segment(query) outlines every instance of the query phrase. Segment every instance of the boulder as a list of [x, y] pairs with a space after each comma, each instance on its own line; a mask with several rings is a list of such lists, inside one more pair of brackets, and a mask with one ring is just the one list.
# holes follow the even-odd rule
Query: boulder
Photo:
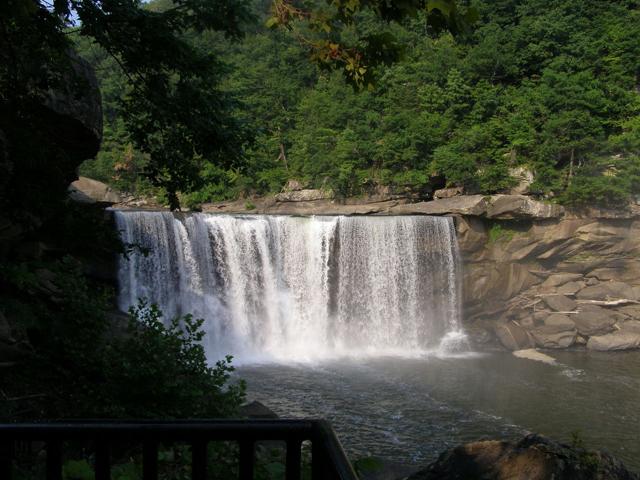
[[486, 217], [493, 219], [545, 219], [558, 218], [564, 215], [564, 208], [558, 205], [545, 203], [531, 199], [530, 197], [522, 195], [492, 195], [487, 206]]
[[560, 273], [551, 275], [542, 283], [541, 287], [558, 287], [567, 283], [579, 280], [584, 276], [578, 273]]
[[588, 286], [578, 292], [576, 295], [578, 299], [598, 300], [617, 299], [625, 299], [636, 300], [636, 293], [632, 287], [624, 282], [613, 281], [609, 281], [590, 286]]
[[610, 281], [605, 283], [610, 292], [610, 296], [614, 298], [628, 299], [633, 300], [638, 300], [637, 290], [628, 284], [623, 282], [617, 281]]
[[535, 342], [523, 327], [514, 322], [509, 322], [504, 324], [500, 324], [495, 327], [495, 332], [502, 345], [506, 348], [513, 351], [531, 348], [535, 346]]
[[312, 201], [332, 199], [334, 196], [332, 192], [319, 189], [302, 189], [287, 192], [283, 192], [276, 195], [275, 198], [277, 202], [307, 202]]
[[510, 189], [508, 193], [512, 195], [525, 195], [530, 193], [530, 187], [534, 180], [534, 175], [532, 171], [526, 167], [522, 166], [517, 167], [509, 169], [509, 175], [517, 182], [515, 186]]
[[565, 312], [572, 311], [576, 308], [577, 303], [573, 300], [563, 295], [550, 295], [542, 298], [544, 302], [552, 311], [561, 311]]
[[545, 348], [566, 348], [574, 344], [577, 336], [577, 331], [575, 328], [571, 330], [566, 330], [564, 326], [549, 325], [545, 325], [532, 330], [531, 333], [538, 347]]
[[445, 215], [450, 214], [476, 216], [481, 216], [485, 214], [487, 201], [485, 197], [481, 195], [464, 195], [425, 202], [421, 202], [399, 205], [391, 209], [391, 214], [413, 214], [436, 215]]
[[79, 177], [79, 179], [71, 183], [68, 189], [70, 198], [75, 201], [81, 203], [99, 203], [110, 204], [119, 203], [121, 199], [120, 195], [107, 185], [101, 182], [85, 177]]
[[623, 463], [606, 453], [568, 446], [539, 435], [531, 434], [516, 442], [511, 442], [492, 440], [473, 442], [456, 447], [441, 454], [437, 460], [425, 469], [410, 476], [407, 480], [448, 480], [461, 479], [506, 480], [638, 480], [638, 475], [627, 470]]
[[559, 314], [555, 313], [556, 314], [549, 315], [544, 321], [544, 325], [548, 327], [554, 327], [558, 329], [558, 331], [566, 331], [575, 329], [575, 322], [566, 315]]
[[526, 350], [522, 350], [514, 351], [513, 354], [515, 357], [545, 363], [550, 365], [554, 365], [558, 362], [552, 357], [535, 349], [528, 349]]
[[579, 281], [571, 281], [557, 288], [557, 293], [565, 295], [574, 295], [586, 286], [585, 282]]
[[621, 330], [612, 333], [590, 337], [587, 343], [587, 348], [591, 350], [602, 351], [611, 351], [635, 349], [640, 348], [640, 333], [637, 333]]
[[286, 184], [281, 191], [286, 192], [299, 191], [304, 189], [304, 187], [303, 183], [295, 179], [289, 179]]
[[628, 320], [624, 322], [620, 325], [621, 332], [622, 331], [626, 333], [635, 333], [640, 334], [640, 321], [636, 320]]
[[599, 312], [589, 311], [582, 311], [572, 317], [579, 333], [584, 336], [603, 335], [610, 332], [615, 328], [613, 326], [616, 322], [616, 318], [608, 314], [608, 311], [602, 309], [605, 314]]
[[488, 238], [486, 224], [480, 218], [458, 216], [455, 220], [456, 229], [459, 248], [463, 255], [469, 255], [484, 248]]
[[449, 198], [457, 196], [463, 195], [464, 191], [463, 187], [454, 187], [450, 188], [447, 188], [435, 190], [434, 195], [433, 195], [435, 199], [440, 199]]
[[632, 318], [632, 319], [636, 319], [640, 320], [640, 305], [626, 305], [619, 308], [618, 309], [619, 312]]

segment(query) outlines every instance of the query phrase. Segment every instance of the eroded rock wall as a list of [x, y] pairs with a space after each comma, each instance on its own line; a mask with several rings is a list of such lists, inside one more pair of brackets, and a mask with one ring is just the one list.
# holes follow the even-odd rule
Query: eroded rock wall
[[464, 263], [464, 300], [465, 320], [475, 342], [488, 343], [497, 340], [504, 346], [513, 350], [532, 347], [563, 348], [581, 344], [596, 350], [610, 350], [640, 347], [640, 220], [633, 218], [583, 218], [576, 216], [538, 220], [525, 219], [495, 220], [474, 216], [457, 216], [456, 221], [460, 247]]

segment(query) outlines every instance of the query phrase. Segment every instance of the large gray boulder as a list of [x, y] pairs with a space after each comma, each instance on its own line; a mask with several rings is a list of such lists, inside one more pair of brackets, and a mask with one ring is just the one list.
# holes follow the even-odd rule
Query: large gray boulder
[[576, 307], [576, 302], [566, 296], [562, 295], [550, 295], [542, 298], [544, 302], [551, 310], [559, 312], [564, 312], [573, 311]]
[[545, 288], [548, 287], [558, 287], [567, 283], [579, 280], [583, 278], [583, 275], [578, 273], [559, 273], [551, 275], [542, 283], [541, 287]]
[[629, 331], [621, 330], [609, 334], [590, 337], [587, 343], [587, 348], [591, 350], [602, 351], [611, 351], [635, 349], [640, 348], [640, 333], [636, 333]]
[[535, 346], [535, 342], [526, 329], [514, 322], [508, 322], [508, 323], [496, 325], [495, 332], [502, 345], [506, 348], [513, 351], [531, 348]]
[[121, 199], [120, 195], [109, 186], [96, 180], [81, 176], [78, 180], [72, 182], [68, 189], [70, 198], [75, 201], [81, 203], [100, 203], [111, 204], [120, 203]]
[[456, 196], [448, 198], [444, 198], [426, 202], [422, 202], [399, 205], [391, 209], [392, 214], [412, 214], [441, 215], [452, 214], [474, 216], [483, 216], [486, 212], [486, 206], [487, 202], [485, 197], [481, 195], [464, 195], [462, 196]]
[[640, 321], [636, 320], [628, 320], [623, 323], [620, 326], [621, 331], [629, 333], [636, 333], [640, 334]]
[[598, 311], [582, 311], [572, 317], [578, 331], [582, 336], [604, 335], [614, 330], [614, 325], [616, 322], [616, 317], [606, 310], [602, 309], [602, 312]]
[[638, 480], [638, 475], [627, 470], [623, 463], [606, 453], [569, 446], [532, 433], [517, 442], [510, 442], [493, 440], [473, 442], [456, 447], [441, 454], [439, 458], [425, 469], [410, 476], [408, 480], [557, 480]]
[[529, 168], [522, 166], [511, 168], [509, 170], [509, 175], [517, 182], [507, 193], [511, 195], [526, 195], [530, 193], [530, 185], [534, 182], [535, 178], [533, 172]]
[[532, 330], [531, 333], [538, 347], [545, 348], [567, 348], [575, 343], [577, 335], [577, 330], [574, 328], [570, 330], [566, 330], [564, 326], [548, 325], [544, 325]]
[[622, 299], [637, 300], [636, 296], [637, 292], [629, 285], [623, 282], [615, 281], [609, 281], [592, 286], [588, 286], [581, 290], [576, 295], [578, 299], [593, 300]]
[[487, 206], [486, 217], [494, 219], [545, 219], [558, 218], [564, 215], [564, 208], [558, 205], [540, 202], [523, 195], [492, 195]]
[[557, 288], [557, 293], [565, 295], [574, 295], [586, 286], [586, 283], [582, 281], [572, 281], [562, 285]]
[[548, 327], [554, 327], [558, 329], [558, 331], [567, 331], [575, 329], [575, 323], [569, 316], [561, 314], [556, 313], [550, 315], [544, 319], [544, 325]]
[[446, 188], [435, 190], [433, 195], [435, 199], [442, 199], [454, 197], [463, 195], [464, 191], [463, 187], [452, 187], [450, 188]]

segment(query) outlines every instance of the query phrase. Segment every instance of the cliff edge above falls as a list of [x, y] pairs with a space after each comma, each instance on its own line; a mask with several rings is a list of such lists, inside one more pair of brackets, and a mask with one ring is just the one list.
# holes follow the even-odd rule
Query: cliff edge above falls
[[405, 198], [374, 197], [339, 200], [323, 197], [320, 190], [303, 190], [269, 197], [265, 197], [249, 201], [241, 200], [202, 205], [202, 210], [209, 213], [229, 213], [238, 214], [245, 213], [268, 214], [321, 215], [454, 215], [477, 216], [492, 219], [542, 219], [559, 218], [566, 214], [564, 208], [558, 205], [541, 202], [524, 195], [465, 195], [420, 202], [413, 202]]

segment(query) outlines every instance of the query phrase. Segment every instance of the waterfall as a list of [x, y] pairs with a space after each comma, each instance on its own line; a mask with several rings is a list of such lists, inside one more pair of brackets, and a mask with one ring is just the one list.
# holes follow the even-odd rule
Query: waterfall
[[320, 216], [305, 217], [248, 215], [176, 214], [162, 212], [115, 211], [115, 219], [123, 241], [141, 247], [119, 261], [119, 307], [125, 311], [143, 297], [159, 305], [168, 319], [188, 312], [205, 320], [207, 354], [213, 360], [231, 353], [241, 361], [261, 359], [303, 360], [348, 355], [408, 354], [431, 350], [460, 336], [460, 265], [454, 226], [451, 218], [419, 216], [371, 217]]

